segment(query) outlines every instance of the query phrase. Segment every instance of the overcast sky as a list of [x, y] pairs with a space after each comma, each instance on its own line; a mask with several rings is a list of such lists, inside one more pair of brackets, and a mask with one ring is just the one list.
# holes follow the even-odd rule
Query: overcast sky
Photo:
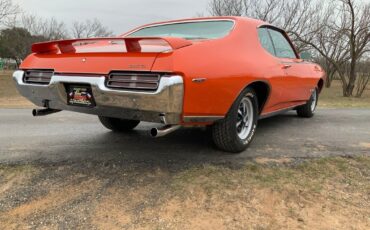
[[206, 12], [206, 10], [209, 0], [12, 0], [21, 6], [24, 11], [43, 17], [54, 17], [59, 20], [64, 22], [69, 25], [76, 20], [82, 20], [95, 18], [99, 19], [102, 23], [110, 28], [116, 34], [120, 34], [143, 24], [159, 21], [193, 17], [199, 13]]

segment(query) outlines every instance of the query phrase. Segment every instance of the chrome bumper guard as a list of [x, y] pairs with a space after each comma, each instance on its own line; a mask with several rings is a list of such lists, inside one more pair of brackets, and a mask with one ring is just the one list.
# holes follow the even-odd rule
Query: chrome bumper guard
[[[146, 92], [118, 90], [105, 87], [106, 78], [104, 76], [98, 77], [53, 75], [49, 85], [28, 84], [23, 82], [24, 71], [16, 71], [13, 75], [18, 91], [37, 106], [44, 107], [46, 100], [50, 109], [63, 110], [85, 113], [102, 116], [144, 121], [168, 124], [180, 124], [183, 104], [183, 95], [184, 93], [183, 80], [182, 76], [162, 76], [158, 88], [155, 92]], [[67, 104], [67, 94], [65, 85], [70, 83], [81, 84], [87, 84], [91, 85], [92, 91], [96, 106], [91, 108], [72, 106]]]

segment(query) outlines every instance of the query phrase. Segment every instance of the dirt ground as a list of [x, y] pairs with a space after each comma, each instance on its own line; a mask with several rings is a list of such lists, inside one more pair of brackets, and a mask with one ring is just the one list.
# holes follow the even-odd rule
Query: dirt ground
[[67, 228], [100, 229], [370, 229], [370, 157], [356, 157], [354, 158], [327, 158], [311, 160], [285, 159], [267, 159], [259, 158], [241, 165], [201, 165], [189, 167], [175, 162], [165, 162], [161, 165], [148, 166], [139, 162], [132, 163], [130, 168], [120, 162], [94, 162], [46, 164], [6, 165], [0, 166], [0, 221], [4, 229], [63, 229]]

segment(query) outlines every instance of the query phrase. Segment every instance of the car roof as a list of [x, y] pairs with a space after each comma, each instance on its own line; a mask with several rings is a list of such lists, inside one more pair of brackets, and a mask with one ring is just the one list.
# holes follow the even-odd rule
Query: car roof
[[121, 35], [122, 36], [129, 34], [137, 30], [148, 27], [159, 25], [176, 23], [189, 22], [203, 21], [222, 20], [231, 20], [237, 22], [235, 23], [242, 22], [243, 22], [252, 26], [258, 27], [264, 25], [270, 25], [269, 23], [259, 20], [247, 17], [235, 16], [215, 16], [211, 17], [205, 17], [191, 18], [181, 19], [166, 21], [152, 23], [140, 26]]

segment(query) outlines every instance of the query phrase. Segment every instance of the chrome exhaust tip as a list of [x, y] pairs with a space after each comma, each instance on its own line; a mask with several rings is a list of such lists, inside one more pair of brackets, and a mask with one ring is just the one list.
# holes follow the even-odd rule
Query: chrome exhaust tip
[[154, 138], [157, 138], [165, 136], [177, 130], [182, 127], [179, 125], [166, 125], [166, 126], [158, 128], [152, 128], [150, 131], [150, 136]]
[[32, 111], [32, 115], [35, 117], [40, 116], [44, 116], [55, 113], [62, 111], [60, 110], [53, 109], [47, 108], [45, 109], [33, 109]]

